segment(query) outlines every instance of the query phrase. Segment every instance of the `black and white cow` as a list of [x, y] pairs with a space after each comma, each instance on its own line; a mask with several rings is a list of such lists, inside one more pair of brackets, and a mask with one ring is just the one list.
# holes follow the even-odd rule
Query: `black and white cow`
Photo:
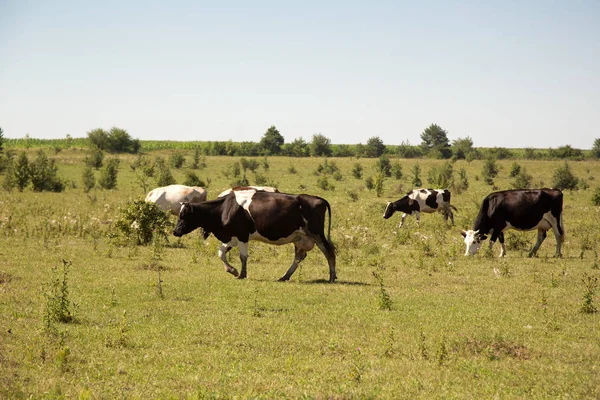
[[[304, 194], [294, 195], [253, 190], [237, 190], [217, 199], [196, 204], [184, 203], [181, 208], [178, 221], [173, 233], [177, 238], [199, 228], [203, 228], [205, 240], [211, 233], [222, 242], [219, 255], [224, 264], [226, 271], [241, 279], [245, 278], [247, 274], [246, 266], [248, 257], [248, 241], [254, 240], [277, 245], [293, 243], [295, 247], [295, 256], [293, 262], [280, 281], [288, 281], [299, 264], [316, 244], [326, 257], [329, 265], [329, 281], [334, 282], [336, 278], [336, 257], [334, 245], [330, 240], [331, 218], [331, 209], [329, 203], [323, 198]], [[226, 255], [234, 246], [238, 246], [240, 251], [241, 269], [240, 273], [228, 263]], [[324, 233], [326, 211], [329, 213], [329, 225], [327, 238]]]
[[402, 198], [394, 202], [388, 202], [387, 206], [384, 212], [383, 218], [388, 219], [397, 211], [403, 213], [399, 227], [403, 226], [406, 216], [414, 213], [418, 224], [420, 221], [420, 212], [431, 213], [438, 211], [443, 213], [446, 221], [450, 218], [452, 225], [454, 225], [454, 221], [452, 209], [456, 210], [456, 208], [450, 204], [451, 194], [447, 189], [414, 189]]
[[546, 232], [552, 229], [556, 238], [556, 256], [561, 257], [561, 246], [564, 240], [564, 230], [562, 214], [563, 194], [559, 189], [552, 189], [544, 188], [540, 189], [509, 190], [490, 193], [484, 200], [477, 216], [472, 230], [462, 231], [466, 248], [465, 255], [474, 255], [479, 249], [483, 241], [490, 235], [490, 250], [498, 238], [501, 244], [500, 258], [506, 254], [503, 231], [510, 229], [514, 229], [523, 231], [538, 230], [538, 237], [536, 243], [529, 253], [529, 258], [535, 254], [546, 237]]

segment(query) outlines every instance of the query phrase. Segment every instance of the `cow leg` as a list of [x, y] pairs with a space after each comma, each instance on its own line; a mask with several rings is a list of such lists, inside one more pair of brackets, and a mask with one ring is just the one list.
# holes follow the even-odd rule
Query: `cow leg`
[[247, 275], [247, 270], [248, 248], [248, 243], [240, 242], [239, 241], [238, 246], [240, 253], [241, 267], [241, 271], [238, 277], [238, 279], [245, 279]]
[[448, 213], [451, 221], [451, 225], [454, 226], [454, 219], [452, 210], [450, 206], [448, 208]]
[[337, 279], [336, 270], [336, 260], [335, 249], [331, 242], [329, 242], [324, 236], [314, 241], [323, 253], [327, 259], [329, 267], [329, 272], [330, 276], [329, 278], [329, 282], [332, 283]]
[[564, 239], [563, 233], [562, 235], [560, 228], [556, 225], [558, 224], [554, 224], [552, 227], [556, 240], [556, 252], [555, 256], [561, 258], [559, 257], [562, 257], [561, 251], [561, 247]]
[[220, 257], [224, 264], [225, 271], [237, 277], [238, 275], [238, 271], [228, 263], [226, 255], [233, 248], [227, 244], [223, 243], [222, 244], [218, 252]]
[[294, 260], [287, 272], [278, 280], [281, 281], [288, 281], [291, 277], [297, 268], [300, 262], [304, 260], [305, 259], [307, 255], [307, 251], [302, 248], [299, 248], [297, 244], [295, 244], [295, 255]]
[[406, 213], [403, 213], [401, 217], [401, 221], [399, 225], [399, 227], [400, 229], [403, 225], [405, 221], [405, 219], [407, 215]]
[[528, 257], [530, 257], [534, 256], [537, 252], [542, 243], [546, 237], [547, 236], [546, 231], [542, 229], [538, 229], [538, 237], [536, 243], [530, 252], [529, 251]]
[[420, 226], [420, 212], [416, 211], [418, 212], [415, 212], [415, 216], [416, 220], [418, 226]]
[[501, 258], [505, 256], [506, 252], [506, 250], [504, 242], [504, 236], [503, 232], [500, 232], [500, 233], [498, 236], [499, 241], [501, 245], [501, 251], [500, 256]]

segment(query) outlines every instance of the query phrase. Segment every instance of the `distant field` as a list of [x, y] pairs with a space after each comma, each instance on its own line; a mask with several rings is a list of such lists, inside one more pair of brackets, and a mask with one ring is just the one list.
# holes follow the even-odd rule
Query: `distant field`
[[[293, 260], [293, 247], [251, 243], [247, 280], [237, 280], [225, 272], [217, 255], [219, 243], [213, 236], [204, 242], [196, 232], [177, 240], [171, 235], [167, 245], [117, 246], [109, 229], [124, 202], [146, 195], [130, 165], [137, 156], [122, 154], [117, 190], [83, 192], [81, 180], [86, 149], [74, 147], [47, 153], [58, 161], [59, 173], [68, 183], [64, 193], [4, 192], [0, 200], [0, 398], [390, 398], [600, 398], [600, 321], [597, 313], [582, 313], [583, 304], [600, 306], [599, 290], [589, 294], [594, 280], [599, 278], [600, 208], [591, 205], [592, 192], [600, 185], [599, 161], [568, 161], [573, 173], [588, 184], [587, 190], [565, 191], [564, 222], [567, 236], [562, 259], [554, 259], [555, 241], [550, 233], [535, 259], [525, 257], [537, 234], [507, 232], [507, 258], [498, 260], [499, 248], [466, 259], [460, 230], [470, 228], [484, 196], [494, 189], [481, 179], [483, 160], [454, 162], [455, 180], [461, 167], [467, 172], [469, 189], [453, 195], [452, 202], [457, 208], [454, 228], [445, 225], [442, 215], [421, 215], [421, 226], [410, 215], [404, 227], [398, 230], [399, 214], [386, 221], [382, 217], [386, 203], [402, 197], [412, 187], [411, 167], [419, 163], [425, 188], [429, 170], [445, 161], [390, 159], [402, 165], [402, 179], [385, 178], [381, 197], [365, 187], [366, 178], [375, 176], [375, 159], [328, 158], [340, 168], [340, 180], [327, 177], [334, 190], [321, 190], [316, 172], [323, 158], [268, 157], [268, 170], [261, 164], [258, 175], [285, 192], [324, 196], [332, 205], [332, 238], [338, 249], [338, 283], [328, 285], [327, 261], [318, 250], [311, 251], [289, 283], [276, 282]], [[55, 333], [44, 328], [49, 283], [60, 276], [63, 260], [69, 261], [68, 298], [77, 304], [73, 323], [55, 323]], [[224, 172], [240, 157], [206, 157], [206, 167], [195, 171], [208, 185], [209, 199], [231, 185]], [[564, 161], [518, 161], [533, 176], [534, 186], [550, 186], [554, 172]], [[509, 189], [512, 160], [501, 160], [494, 188]], [[194, 151], [185, 149], [185, 167], [171, 170], [179, 183], [183, 180]], [[172, 150], [153, 150], [145, 155], [168, 157]], [[351, 174], [357, 162], [365, 170], [360, 180]], [[239, 266], [238, 251], [229, 252], [233, 266]], [[255, 174], [247, 172], [246, 177], [254, 184]], [[26, 151], [33, 157], [37, 148], [31, 146]]]

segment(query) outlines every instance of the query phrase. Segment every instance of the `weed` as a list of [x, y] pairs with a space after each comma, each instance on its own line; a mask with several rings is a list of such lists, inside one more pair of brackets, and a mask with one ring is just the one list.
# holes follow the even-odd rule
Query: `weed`
[[379, 286], [378, 298], [379, 308], [381, 310], [388, 310], [388, 311], [392, 309], [392, 301], [390, 296], [386, 289], [384, 282], [383, 275], [383, 270], [384, 270], [383, 266], [379, 266], [379, 271], [373, 271], [373, 275]]
[[426, 343], [426, 339], [425, 335], [423, 331], [421, 331], [420, 334], [419, 338], [418, 349], [420, 357], [424, 360], [428, 360], [429, 358], [429, 354], [428, 349]]
[[387, 357], [392, 357], [396, 354], [395, 343], [396, 342], [395, 338], [395, 334], [393, 326], [391, 326], [389, 332], [388, 332], [385, 346], [384, 355]]
[[557, 277], [556, 277], [553, 272], [551, 275], [551, 281], [550, 285], [553, 289], [554, 288], [558, 287], [559, 282]]
[[66, 260], [62, 260], [62, 272], [55, 265], [52, 269], [53, 276], [48, 284], [45, 285], [43, 295], [46, 301], [43, 317], [44, 325], [45, 329], [50, 332], [55, 332], [53, 324], [55, 322], [69, 323], [74, 321], [74, 315], [77, 305], [69, 299], [68, 275], [71, 262]]
[[124, 309], [121, 319], [117, 328], [117, 333], [111, 336], [107, 335], [105, 338], [105, 347], [128, 347], [129, 343], [128, 342], [127, 333], [129, 329], [127, 321], [127, 313]]
[[163, 299], [164, 297], [163, 288], [162, 286], [163, 280], [161, 277], [161, 271], [159, 268], [158, 273], [158, 275], [156, 287], [156, 293], [159, 298]]
[[442, 337], [438, 347], [437, 358], [438, 365], [443, 365], [448, 359], [449, 355], [445, 337]]
[[593, 301], [594, 296], [598, 286], [598, 278], [596, 277], [588, 276], [586, 273], [582, 279], [585, 291], [583, 298], [584, 298], [583, 302], [580, 308], [580, 312], [590, 314], [595, 313], [598, 311], [596, 306]]
[[65, 346], [58, 350], [58, 351], [56, 355], [56, 363], [59, 367], [60, 371], [64, 373], [67, 370], [68, 366], [68, 360], [71, 353], [70, 347], [66, 346]]

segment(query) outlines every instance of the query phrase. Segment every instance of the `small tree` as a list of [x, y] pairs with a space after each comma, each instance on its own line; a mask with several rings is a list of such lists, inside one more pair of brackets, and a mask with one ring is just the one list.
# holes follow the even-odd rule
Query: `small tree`
[[471, 137], [467, 136], [467, 137], [454, 140], [451, 147], [453, 157], [457, 159], [466, 159], [469, 154], [474, 151], [473, 146], [473, 141]]
[[519, 163], [515, 162], [512, 163], [511, 168], [509, 175], [511, 177], [516, 177], [521, 171], [521, 166]]
[[108, 190], [116, 188], [117, 184], [117, 180], [119, 160], [116, 158], [109, 158], [105, 165], [101, 170], [100, 175], [98, 182], [101, 188]]
[[99, 147], [93, 146], [90, 150], [89, 155], [85, 157], [85, 162], [88, 166], [89, 165], [97, 170], [101, 168], [103, 164], [104, 157], [104, 153], [103, 152]]
[[162, 157], [156, 157], [154, 163], [154, 167], [158, 187], [159, 186], [167, 186], [175, 183], [175, 179], [165, 161]]
[[321, 134], [314, 134], [312, 140], [310, 147], [310, 154], [313, 156], [330, 156], [332, 151], [331, 150], [331, 144], [330, 139]]
[[482, 171], [482, 176], [485, 182], [489, 185], [493, 185], [493, 181], [499, 172], [499, 168], [494, 158], [487, 158], [484, 163]]
[[385, 145], [379, 137], [375, 136], [368, 139], [365, 148], [366, 156], [372, 158], [379, 157], [383, 155], [385, 151]]
[[156, 204], [147, 202], [141, 200], [129, 201], [120, 208], [118, 217], [115, 223], [116, 229], [126, 236], [135, 238], [137, 244], [146, 245], [152, 242], [154, 235], [159, 235], [166, 239], [165, 230], [168, 224], [168, 215], [159, 208]]
[[184, 185], [189, 186], [194, 186], [205, 187], [206, 183], [201, 179], [197, 176], [197, 174], [192, 171], [187, 171], [185, 180], [184, 181]]
[[593, 158], [600, 158], [600, 138], [596, 138], [593, 143], [592, 151], [591, 153]]
[[277, 155], [281, 152], [281, 148], [284, 143], [284, 138], [273, 124], [265, 133], [261, 139], [260, 144], [262, 151], [265, 155]]
[[358, 162], [357, 162], [353, 165], [352, 174], [356, 179], [361, 179], [362, 177], [363, 172], [363, 168], [361, 164]]
[[185, 158], [181, 153], [177, 152], [170, 155], [169, 160], [170, 165], [174, 168], [178, 169], [182, 167], [185, 161]]
[[89, 165], [85, 165], [82, 177], [84, 192], [87, 193], [92, 189], [95, 187], [96, 182], [94, 174], [91, 166]]
[[437, 166], [429, 170], [428, 176], [427, 180], [429, 184], [434, 186], [437, 188], [449, 188], [453, 185], [454, 181], [453, 174], [453, 168], [451, 162], [445, 162], [443, 165]]
[[296, 139], [290, 143], [286, 147], [286, 151], [287, 155], [294, 157], [305, 157], [309, 155], [310, 151], [309, 144], [301, 137]]
[[420, 176], [421, 172], [421, 168], [419, 164], [414, 164], [411, 170], [411, 171], [413, 175], [412, 179], [412, 183], [414, 187], [421, 187], [422, 185], [421, 177]]
[[20, 192], [22, 192], [29, 182], [30, 178], [30, 171], [29, 162], [25, 152], [23, 151], [18, 156], [13, 168], [13, 182]]
[[397, 180], [399, 180], [402, 178], [403, 174], [402, 166], [400, 165], [401, 164], [397, 162], [393, 164], [391, 168], [391, 173], [393, 177]]
[[530, 188], [533, 177], [529, 174], [527, 172], [525, 168], [520, 168], [519, 171], [514, 177], [515, 178], [511, 185], [515, 189], [523, 189]]
[[37, 192], [44, 191], [62, 192], [65, 186], [58, 176], [57, 172], [58, 170], [54, 160], [49, 159], [43, 150], [39, 150], [36, 158], [30, 165], [30, 173], [33, 190]]
[[459, 194], [467, 190], [469, 186], [469, 183], [467, 173], [464, 167], [459, 170], [459, 175], [458, 182], [454, 184], [454, 190]]
[[565, 189], [572, 190], [577, 188], [579, 181], [578, 177], [575, 177], [570, 168], [569, 164], [565, 161], [563, 166], [558, 168], [555, 172], [553, 176], [553, 187], [563, 190]]
[[200, 150], [199, 147], [195, 147], [194, 152], [191, 168], [194, 169], [201, 169], [205, 167], [206, 165], [205, 163], [201, 164], [200, 154]]
[[375, 167], [377, 171], [381, 173], [386, 177], [390, 177], [391, 175], [391, 164], [388, 156], [386, 155], [381, 155], [378, 160]]
[[425, 152], [434, 158], [450, 158], [452, 153], [450, 149], [450, 145], [446, 131], [436, 124], [432, 124], [425, 129], [421, 135], [422, 142], [421, 145]]

